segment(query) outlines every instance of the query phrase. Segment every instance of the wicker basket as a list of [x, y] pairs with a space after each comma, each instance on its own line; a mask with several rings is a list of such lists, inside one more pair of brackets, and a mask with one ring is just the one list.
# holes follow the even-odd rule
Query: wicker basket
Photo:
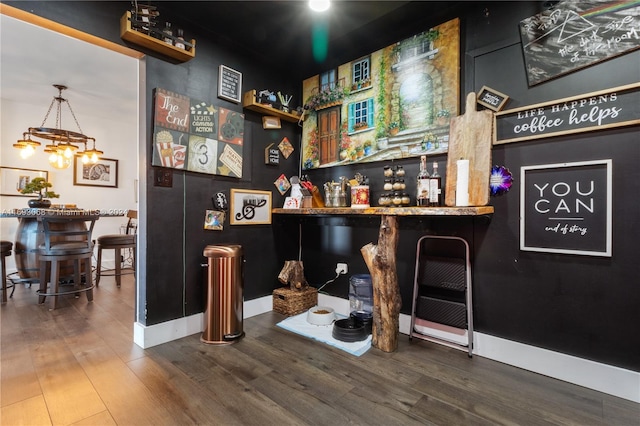
[[273, 311], [290, 316], [304, 312], [317, 304], [317, 289], [312, 286], [300, 291], [292, 290], [288, 287], [283, 287], [273, 291]]

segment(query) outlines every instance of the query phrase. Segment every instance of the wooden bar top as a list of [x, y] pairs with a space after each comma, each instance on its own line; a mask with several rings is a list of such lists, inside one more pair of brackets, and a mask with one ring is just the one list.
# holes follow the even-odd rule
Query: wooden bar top
[[74, 217], [92, 215], [103, 217], [113, 217], [124, 216], [126, 213], [126, 209], [89, 209], [41, 208], [22, 208], [16, 209], [4, 210], [0, 212], [0, 218], [26, 218], [49, 217], [61, 216], [70, 217]]
[[380, 207], [358, 208], [345, 207], [331, 208], [308, 208], [292, 209], [276, 208], [272, 209], [272, 214], [307, 215], [369, 215], [392, 216], [468, 216], [489, 215], [494, 213], [494, 206], [478, 206], [476, 207]]

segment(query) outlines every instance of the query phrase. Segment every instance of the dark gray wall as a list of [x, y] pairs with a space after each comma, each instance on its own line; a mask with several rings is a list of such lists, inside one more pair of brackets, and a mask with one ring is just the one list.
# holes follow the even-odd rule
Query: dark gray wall
[[[475, 326], [480, 332], [640, 372], [639, 346], [636, 327], [640, 320], [640, 293], [636, 255], [639, 209], [635, 194], [640, 193], [640, 175], [637, 164], [640, 154], [638, 126], [496, 146], [493, 151], [493, 163], [507, 166], [514, 174], [515, 184], [510, 193], [490, 200], [496, 211], [491, 219], [408, 218], [401, 221], [398, 273], [403, 301], [402, 312], [409, 313], [417, 239], [424, 234], [451, 234], [466, 237], [473, 246]], [[232, 188], [270, 189], [280, 172], [290, 176], [297, 172], [297, 153], [276, 170], [262, 164], [263, 148], [270, 142], [286, 135], [297, 145], [300, 131], [293, 124], [273, 133], [262, 130], [259, 115], [245, 110], [245, 176], [240, 180], [175, 171], [173, 189], [148, 187], [149, 212], [148, 219], [147, 326], [200, 311], [202, 250], [206, 244], [235, 242], [244, 245], [246, 258], [245, 298], [251, 299], [270, 294], [284, 259], [297, 258], [298, 221], [275, 216], [273, 226], [229, 227], [220, 233], [201, 230], [204, 210], [211, 206], [211, 193]], [[376, 50], [456, 16], [462, 18], [462, 95], [487, 85], [512, 97], [507, 108], [539, 103], [636, 82], [640, 73], [640, 50], [531, 88], [527, 87], [517, 26], [519, 21], [542, 10], [539, 2], [475, 2], [453, 3], [434, 11], [427, 2], [413, 2], [405, 11], [393, 14], [395, 25], [366, 28], [373, 36], [352, 45], [353, 58]], [[524, 252], [519, 251], [519, 169], [523, 165], [612, 158], [614, 174], [613, 257], [605, 258]], [[243, 72], [245, 89], [262, 87], [279, 88], [298, 94], [300, 82], [287, 80], [287, 74], [268, 74], [235, 46], [217, 45], [206, 29], [196, 29], [192, 33], [198, 44], [197, 58], [180, 66], [152, 57], [147, 57], [147, 128], [151, 135], [152, 88], [159, 87], [200, 98], [204, 95], [221, 106], [240, 111], [242, 107], [215, 99], [218, 64], [225, 64]], [[377, 240], [378, 220], [374, 218], [304, 218], [301, 223], [306, 278], [317, 287], [334, 276], [335, 262], [348, 261], [351, 273], [368, 272], [358, 251], [362, 245]], [[14, 6], [119, 43], [117, 21], [130, 2], [8, 2]], [[316, 184], [361, 172], [371, 178], [374, 200], [382, 185], [382, 163], [311, 171], [310, 176]], [[348, 282], [344, 275], [324, 289], [331, 294], [346, 297]], [[417, 160], [400, 160], [410, 177], [417, 173]], [[153, 169], [148, 163], [143, 171], [152, 183]], [[444, 170], [446, 155], [434, 159]], [[274, 205], [282, 204], [282, 198], [274, 191]], [[149, 151], [152, 141], [143, 141]]]

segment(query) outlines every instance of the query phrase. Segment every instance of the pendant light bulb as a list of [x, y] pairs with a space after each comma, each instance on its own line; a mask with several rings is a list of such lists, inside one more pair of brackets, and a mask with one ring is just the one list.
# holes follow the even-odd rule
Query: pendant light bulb
[[94, 152], [91, 156], [91, 162], [95, 164], [96, 163], [97, 163], [99, 159], [97, 153]]
[[64, 151], [64, 156], [67, 158], [71, 158], [73, 156], [73, 152], [68, 146]]
[[82, 155], [82, 162], [83, 164], [87, 164], [90, 160], [88, 155], [86, 153]]
[[21, 149], [21, 150], [20, 154], [21, 158], [25, 159], [31, 156], [35, 153], [33, 146], [29, 145], [28, 145]]
[[309, 0], [309, 6], [313, 11], [318, 12], [323, 12], [329, 9], [330, 7], [330, 0]]

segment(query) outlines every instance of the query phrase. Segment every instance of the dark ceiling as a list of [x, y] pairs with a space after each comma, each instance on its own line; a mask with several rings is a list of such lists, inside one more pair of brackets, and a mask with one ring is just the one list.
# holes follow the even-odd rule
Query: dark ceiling
[[[429, 28], [419, 27], [428, 17], [439, 14], [458, 2], [406, 1], [347, 1], [333, 0], [331, 8], [327, 12], [315, 13], [310, 10], [306, 0], [292, 1], [199, 1], [157, 2], [162, 16], [164, 10], [168, 16], [181, 16], [187, 25], [199, 27], [203, 31], [210, 31], [223, 42], [241, 46], [264, 58], [274, 67], [286, 68], [292, 78], [302, 79], [349, 61], [360, 55], [366, 54], [400, 40], [395, 34], [404, 33], [406, 37]], [[413, 23], [417, 28], [412, 28], [407, 22]], [[326, 43], [321, 42], [323, 33]]]

